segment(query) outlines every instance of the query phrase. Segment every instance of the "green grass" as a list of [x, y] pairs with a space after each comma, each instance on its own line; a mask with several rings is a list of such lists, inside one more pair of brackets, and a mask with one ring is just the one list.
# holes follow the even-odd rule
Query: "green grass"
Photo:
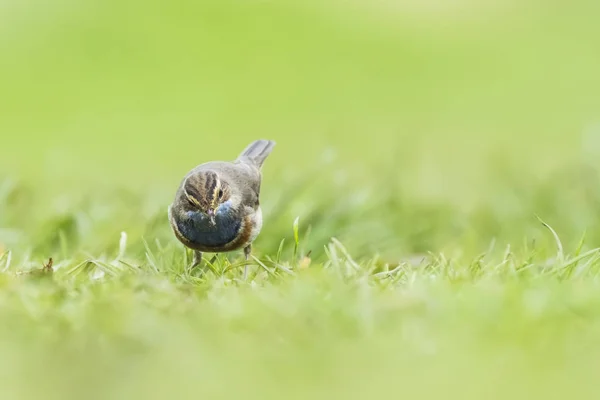
[[[78, 2], [65, 0], [42, 6], [9, 1], [0, 8], [0, 374], [2, 399], [358, 398], [402, 397], [475, 399], [596, 398], [596, 378], [600, 347], [600, 195], [598, 130], [600, 103], [599, 6], [593, 1], [552, 4], [504, 0], [488, 4], [471, 0], [422, 2], [179, 0], [155, 6], [139, 0]], [[265, 164], [262, 198], [265, 226], [255, 244], [249, 281], [241, 282], [242, 256], [236, 253], [219, 256], [206, 275], [186, 268], [192, 256], [173, 237], [165, 213], [183, 174], [202, 161], [234, 158], [247, 143], [258, 138], [274, 139], [278, 145]], [[52, 258], [52, 271], [42, 268]]]

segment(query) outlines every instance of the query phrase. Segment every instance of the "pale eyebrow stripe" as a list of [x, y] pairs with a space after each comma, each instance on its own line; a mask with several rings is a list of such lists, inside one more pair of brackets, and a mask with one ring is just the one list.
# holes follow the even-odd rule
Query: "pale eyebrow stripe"
[[196, 198], [188, 193], [186, 189], [186, 185], [189, 178], [188, 176], [183, 183], [183, 185], [182, 185], [184, 193], [187, 199], [196, 205], [200, 207], [200, 204]]
[[219, 178], [217, 178], [215, 187], [212, 194], [212, 206], [214, 207], [216, 204], [218, 200], [218, 196], [217, 195], [222, 186], [221, 181]]

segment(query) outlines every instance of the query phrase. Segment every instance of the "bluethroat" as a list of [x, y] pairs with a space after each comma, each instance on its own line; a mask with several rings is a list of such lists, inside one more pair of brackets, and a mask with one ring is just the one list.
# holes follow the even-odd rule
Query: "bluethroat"
[[[262, 178], [261, 173], [262, 165], [275, 146], [275, 142], [267, 140], [257, 140], [248, 145], [235, 161], [213, 161], [198, 165], [185, 175], [168, 210], [170, 224], [177, 239], [187, 247], [194, 251], [193, 267], [201, 264], [203, 252], [216, 253], [228, 252], [243, 249], [246, 260], [250, 258], [253, 242], [260, 233], [263, 222], [259, 198]], [[248, 265], [244, 269], [244, 279], [247, 279]]]

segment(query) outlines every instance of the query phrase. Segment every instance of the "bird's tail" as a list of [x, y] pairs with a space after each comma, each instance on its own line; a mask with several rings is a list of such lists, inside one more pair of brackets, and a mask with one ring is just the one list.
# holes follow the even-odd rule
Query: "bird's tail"
[[244, 150], [238, 157], [239, 160], [248, 161], [254, 164], [260, 168], [263, 164], [265, 160], [272, 151], [275, 145], [275, 141], [265, 140], [256, 140], [248, 145]]

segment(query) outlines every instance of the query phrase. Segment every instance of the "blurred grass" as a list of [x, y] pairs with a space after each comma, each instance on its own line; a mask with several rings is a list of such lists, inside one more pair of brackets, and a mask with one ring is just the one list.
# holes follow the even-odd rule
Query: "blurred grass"
[[[535, 398], [592, 397], [597, 354], [599, 212], [598, 161], [600, 153], [600, 66], [598, 2], [428, 1], [174, 1], [167, 3], [57, 0], [49, 3], [5, 1], [0, 7], [0, 337], [3, 398], [188, 398], [373, 397], [393, 394], [471, 398]], [[237, 255], [218, 258], [217, 273], [202, 279], [185, 270], [186, 255], [168, 228], [165, 211], [184, 172], [208, 159], [233, 159], [247, 143], [262, 136], [278, 142], [265, 166], [263, 192], [265, 227], [255, 246], [254, 282], [238, 283]], [[14, 277], [16, 272], [40, 267], [50, 256], [54, 258], [55, 275]], [[310, 254], [310, 263], [294, 259], [293, 221], [300, 216], [300, 258]], [[569, 262], [559, 259], [555, 239], [536, 219], [537, 215], [557, 231]]]

